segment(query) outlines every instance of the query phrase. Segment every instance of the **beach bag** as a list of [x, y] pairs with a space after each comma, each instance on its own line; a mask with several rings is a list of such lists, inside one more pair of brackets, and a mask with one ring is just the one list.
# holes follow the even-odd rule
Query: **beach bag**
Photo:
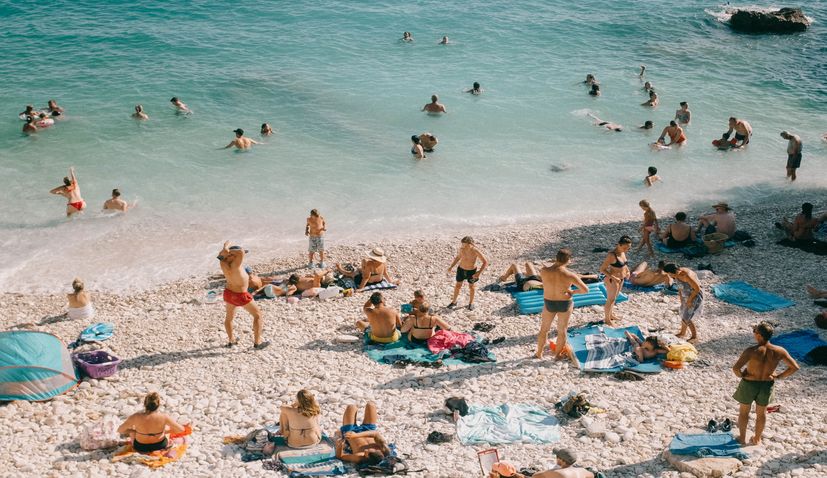
[[100, 421], [89, 425], [82, 430], [79, 439], [79, 444], [83, 450], [95, 450], [114, 447], [120, 444], [121, 438], [117, 431], [119, 425], [119, 421], [116, 416], [107, 415]]
[[584, 415], [587, 414], [591, 406], [586, 398], [585, 394], [580, 393], [567, 399], [564, 403], [561, 404], [561, 410], [569, 416], [573, 418], [579, 418]]
[[360, 464], [356, 465], [356, 469], [360, 476], [381, 476], [404, 475], [408, 473], [408, 466], [404, 460], [397, 456], [388, 456], [379, 463], [374, 465]]
[[716, 233], [707, 234], [703, 236], [703, 240], [709, 254], [718, 254], [723, 251], [724, 247], [724, 242], [729, 238], [726, 234], [715, 232]]
[[692, 344], [686, 343], [681, 344], [677, 344], [670, 347], [666, 357], [668, 361], [689, 362], [697, 360], [698, 356], [697, 349]]
[[249, 459], [255, 459], [256, 456], [269, 456], [273, 454], [275, 450], [275, 445], [271, 440], [271, 435], [268, 430], [262, 428], [251, 432], [246, 436], [242, 446], [242, 448]]

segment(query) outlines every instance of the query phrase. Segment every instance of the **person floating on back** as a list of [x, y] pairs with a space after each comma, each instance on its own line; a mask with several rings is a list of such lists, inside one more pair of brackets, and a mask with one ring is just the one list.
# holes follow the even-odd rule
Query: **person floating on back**
[[312, 209], [306, 223], [305, 235], [308, 236], [309, 241], [308, 252], [308, 267], [312, 269], [315, 253], [319, 253], [319, 268], [325, 268], [324, 257], [324, 234], [326, 231], [326, 224], [324, 218], [319, 213], [317, 209]]
[[[456, 275], [456, 281], [451, 302], [447, 307], [452, 308], [457, 306], [457, 299], [464, 281], [467, 281], [469, 286], [469, 299], [468, 310], [474, 310], [473, 304], [477, 280], [488, 265], [488, 261], [481, 251], [476, 247], [473, 238], [467, 236], [461, 239], [461, 246], [458, 253], [447, 270], [447, 274], [450, 274], [455, 266], [457, 266]], [[477, 259], [482, 263], [478, 271], [476, 267]]]

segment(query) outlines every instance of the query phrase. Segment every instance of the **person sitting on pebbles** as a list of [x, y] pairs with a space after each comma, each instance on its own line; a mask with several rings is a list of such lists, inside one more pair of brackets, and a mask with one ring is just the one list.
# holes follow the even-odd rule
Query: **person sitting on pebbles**
[[184, 433], [186, 428], [167, 415], [158, 411], [161, 403], [159, 393], [151, 392], [144, 399], [144, 411], [133, 414], [118, 428], [118, 434], [123, 435], [129, 435], [132, 440], [133, 449], [140, 453], [148, 453], [168, 448], [169, 442], [167, 434], [171, 432], [177, 434]]
[[422, 315], [419, 311], [419, 307], [427, 302], [423, 291], [419, 289], [414, 291], [414, 297], [412, 301], [407, 304], [403, 305], [403, 312], [407, 313], [409, 317], [414, 316], [420, 317]]
[[357, 289], [360, 293], [367, 285], [377, 284], [385, 280], [396, 285], [400, 284], [399, 280], [393, 281], [389, 275], [387, 265], [387, 257], [381, 248], [377, 247], [368, 252], [362, 262], [361, 268], [355, 268], [351, 266], [343, 266], [337, 263], [335, 267], [338, 273], [346, 277], [353, 278]]
[[67, 294], [68, 304], [67, 315], [70, 320], [82, 320], [91, 318], [95, 315], [95, 311], [92, 305], [90, 295], [85, 289], [83, 281], [79, 278], [75, 278], [72, 283], [73, 293]]
[[370, 333], [369, 337], [372, 343], [386, 344], [396, 342], [402, 337], [398, 328], [402, 326], [399, 311], [386, 306], [383, 296], [380, 292], [374, 292], [363, 306], [363, 311], [367, 320], [360, 320], [356, 322], [356, 327], [363, 332], [370, 327]]
[[386, 441], [377, 430], [378, 414], [376, 404], [370, 400], [365, 407], [362, 425], [356, 425], [358, 409], [356, 405], [348, 405], [345, 410], [340, 431], [341, 437], [337, 437], [335, 449], [336, 457], [346, 462], [373, 465], [378, 464], [392, 453]]
[[401, 333], [408, 333], [408, 339], [412, 342], [425, 342], [433, 336], [437, 327], [443, 330], [451, 330], [450, 326], [441, 318], [432, 314], [430, 305], [427, 303], [421, 303], [417, 310], [418, 314], [411, 315], [405, 321], [401, 328]]
[[310, 391], [303, 389], [297, 393], [296, 402], [289, 406], [282, 406], [279, 422], [281, 435], [285, 438], [288, 446], [292, 448], [304, 448], [320, 443], [323, 435], [320, 425], [321, 410], [315, 398]]

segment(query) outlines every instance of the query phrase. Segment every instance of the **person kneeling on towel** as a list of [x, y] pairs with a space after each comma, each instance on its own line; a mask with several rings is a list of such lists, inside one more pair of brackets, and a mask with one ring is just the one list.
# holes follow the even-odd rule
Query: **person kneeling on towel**
[[386, 306], [381, 292], [374, 292], [363, 306], [363, 310], [368, 320], [357, 320], [356, 327], [363, 332], [370, 327], [370, 340], [375, 343], [386, 344], [398, 341], [401, 336], [400, 332], [398, 328], [402, 326], [399, 311]]

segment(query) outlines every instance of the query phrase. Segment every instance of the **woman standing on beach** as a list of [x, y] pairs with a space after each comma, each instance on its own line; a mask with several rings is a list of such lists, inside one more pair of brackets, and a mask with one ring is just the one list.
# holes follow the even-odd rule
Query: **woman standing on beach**
[[606, 290], [606, 302], [604, 306], [604, 320], [607, 326], [614, 326], [614, 321], [619, 320], [613, 313], [613, 307], [618, 296], [623, 286], [623, 281], [630, 276], [626, 254], [632, 246], [632, 239], [628, 236], [624, 235], [619, 240], [615, 248], [609, 252], [606, 258], [600, 268], [598, 272], [605, 274], [604, 283]]
[[644, 244], [647, 246], [648, 252], [650, 257], [654, 257], [654, 253], [651, 238], [651, 233], [659, 234], [659, 226], [656, 215], [647, 200], [640, 200], [639, 205], [644, 212], [643, 223], [641, 228], [642, 238], [636, 250], [638, 252], [641, 250]]

